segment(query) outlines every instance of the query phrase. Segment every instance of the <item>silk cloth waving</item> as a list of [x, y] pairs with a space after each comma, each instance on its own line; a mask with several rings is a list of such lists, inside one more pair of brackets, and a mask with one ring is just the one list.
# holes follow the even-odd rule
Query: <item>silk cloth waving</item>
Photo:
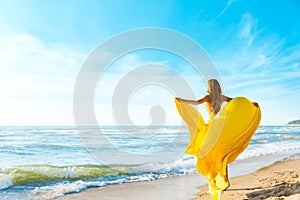
[[251, 138], [258, 127], [261, 117], [261, 112], [259, 107], [254, 106], [250, 100], [244, 97], [238, 97], [233, 99], [223, 107], [217, 115], [206, 124], [201, 114], [194, 108], [190, 105], [184, 102], [180, 102], [175, 98], [175, 102], [178, 112], [187, 125], [190, 133], [190, 142], [185, 152], [187, 154], [193, 155], [197, 158], [196, 167], [197, 171], [205, 176], [209, 184], [209, 190], [211, 197], [215, 200], [221, 199], [220, 198], [221, 191], [227, 188], [229, 184], [225, 177], [227, 177], [227, 173], [226, 166], [237, 158], [239, 154], [243, 152], [248, 145]]

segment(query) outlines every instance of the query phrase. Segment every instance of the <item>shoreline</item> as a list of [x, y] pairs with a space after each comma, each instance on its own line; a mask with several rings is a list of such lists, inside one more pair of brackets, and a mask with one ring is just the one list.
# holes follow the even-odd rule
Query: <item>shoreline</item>
[[[253, 170], [253, 166], [247, 164], [252, 162], [240, 161], [231, 165], [229, 171], [234, 177], [230, 178], [231, 185], [229, 189], [222, 192], [221, 199], [267, 199], [270, 195], [270, 200], [279, 197], [275, 195], [287, 195], [289, 196], [282, 199], [300, 199], [300, 159], [286, 159], [282, 154], [280, 158], [276, 154], [277, 162], [275, 159], [274, 161], [275, 155], [271, 157], [262, 157], [265, 159], [256, 159], [256, 161], [267, 164]], [[198, 174], [187, 174], [189, 175], [173, 176], [166, 178], [148, 182], [137, 182], [106, 186], [101, 188], [91, 188], [77, 193], [67, 194], [56, 199], [66, 200], [73, 199], [96, 199], [109, 200], [118, 199], [127, 200], [150, 199], [179, 200], [193, 199], [196, 200], [207, 200], [211, 199], [207, 193], [208, 188], [204, 177]], [[236, 169], [245, 167], [249, 167], [246, 170], [235, 174]], [[248, 170], [252, 168], [252, 172]]]

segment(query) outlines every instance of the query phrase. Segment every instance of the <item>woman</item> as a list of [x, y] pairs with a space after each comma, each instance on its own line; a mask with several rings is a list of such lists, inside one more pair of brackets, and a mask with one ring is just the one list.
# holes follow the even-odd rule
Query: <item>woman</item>
[[[228, 102], [232, 100], [233, 99], [222, 94], [221, 88], [219, 82], [215, 79], [209, 79], [207, 85], [207, 89], [208, 95], [204, 96], [203, 98], [198, 100], [199, 101], [180, 99], [182, 98], [175, 98], [180, 102], [184, 102], [192, 105], [196, 105], [204, 103], [207, 103], [207, 110], [209, 114], [210, 121], [217, 115], [221, 108], [223, 102]], [[228, 183], [228, 187], [227, 187], [223, 190], [226, 190], [230, 185], [228, 178], [228, 174], [227, 165], [226, 168], [226, 175], [223, 179]], [[252, 103], [258, 108], [258, 104], [255, 102]]]
[[[203, 98], [198, 100], [199, 101], [180, 99], [182, 98], [176, 98], [178, 101], [187, 103], [192, 105], [196, 105], [201, 104], [205, 102], [207, 103], [207, 110], [209, 114], [210, 120], [212, 120], [216, 114], [220, 111], [222, 103], [225, 102], [229, 102], [232, 98], [226, 96], [222, 94], [221, 88], [219, 82], [215, 79], [209, 79], [207, 83], [207, 89], [208, 95], [204, 96]], [[226, 167], [226, 177], [224, 177], [226, 182], [228, 182], [228, 188], [230, 184], [228, 178], [228, 171]]]

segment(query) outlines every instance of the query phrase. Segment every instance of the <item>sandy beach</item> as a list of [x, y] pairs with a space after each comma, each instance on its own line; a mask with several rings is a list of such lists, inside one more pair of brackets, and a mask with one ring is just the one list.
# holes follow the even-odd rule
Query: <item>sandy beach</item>
[[[186, 199], [203, 200], [210, 199], [209, 194], [207, 194], [207, 185], [201, 185], [205, 181], [203, 177], [197, 174], [191, 174], [184, 176], [176, 176], [149, 182], [140, 182], [117, 185], [113, 185], [106, 187], [89, 189], [79, 193], [71, 194], [60, 197], [61, 200], [76, 199], [90, 199], [113, 200], [119, 199], [126, 200], [134, 200], [141, 199], [148, 200], [152, 199], [175, 200], [188, 200]], [[280, 199], [300, 200], [300, 159], [295, 160], [283, 160], [262, 168], [253, 173], [245, 175], [234, 177], [230, 179], [231, 185], [229, 189], [222, 192], [221, 199], [234, 199], [238, 200], [245, 199], [252, 199], [256, 200], [261, 199], [267, 199], [271, 200]]]

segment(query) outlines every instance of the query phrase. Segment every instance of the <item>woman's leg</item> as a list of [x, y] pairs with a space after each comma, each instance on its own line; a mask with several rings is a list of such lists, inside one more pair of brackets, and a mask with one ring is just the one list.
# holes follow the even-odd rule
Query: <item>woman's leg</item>
[[224, 178], [227, 183], [228, 183], [228, 187], [227, 187], [223, 190], [227, 190], [230, 186], [230, 183], [228, 177], [228, 165], [226, 165], [226, 174], [225, 178]]

